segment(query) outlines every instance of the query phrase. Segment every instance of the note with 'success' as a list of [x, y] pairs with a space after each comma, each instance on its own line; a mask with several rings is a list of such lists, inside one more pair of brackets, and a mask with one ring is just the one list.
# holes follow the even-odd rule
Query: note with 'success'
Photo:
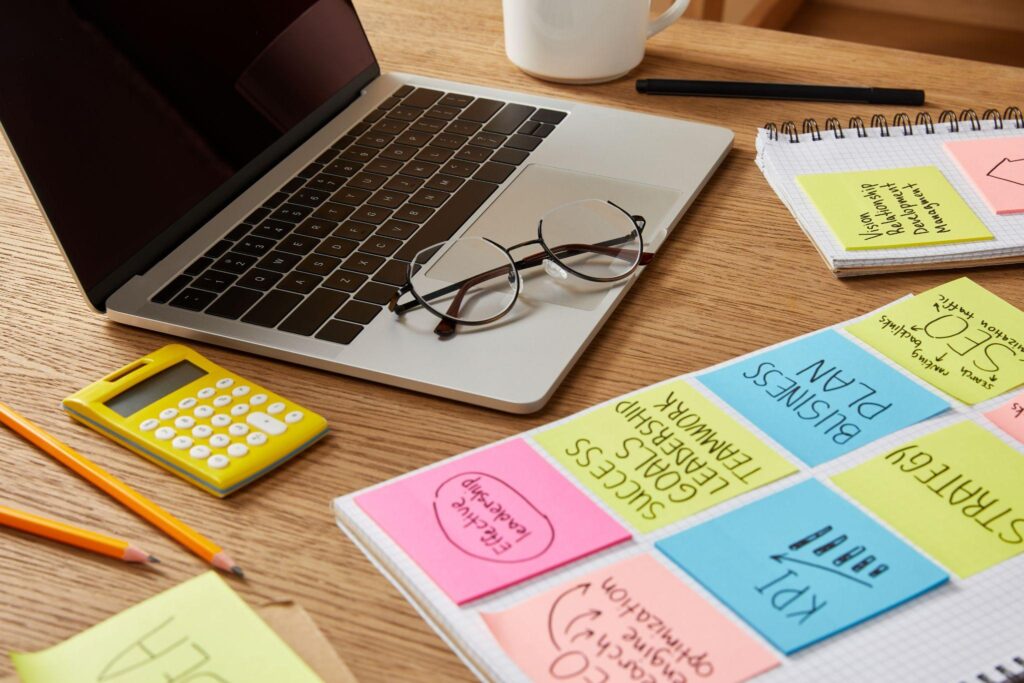
[[833, 477], [836, 484], [961, 578], [966, 578], [1024, 551], [1024, 457], [982, 426], [968, 420], [919, 438]]
[[562, 424], [534, 435], [535, 441], [574, 474], [576, 478], [637, 529], [646, 533], [794, 473], [797, 468], [720, 409], [685, 380], [677, 380], [640, 392], [571, 419]]
[[905, 301], [894, 303], [871, 316], [847, 327], [847, 331], [934, 386], [968, 404], [972, 405], [1009, 391], [1024, 383], [1024, 313], [968, 278], [964, 277], [924, 292]]
[[215, 573], [207, 572], [130, 608], [50, 649], [34, 653], [12, 653], [11, 657], [22, 683], [148, 683], [163, 681], [186, 683], [217, 683], [243, 681], [247, 683], [322, 683], [320, 679], [298, 655]]

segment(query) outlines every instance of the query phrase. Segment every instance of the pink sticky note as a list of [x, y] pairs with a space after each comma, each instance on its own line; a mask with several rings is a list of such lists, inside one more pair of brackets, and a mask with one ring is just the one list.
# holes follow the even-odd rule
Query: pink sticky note
[[522, 440], [516, 439], [399, 480], [356, 497], [356, 502], [457, 604], [463, 604], [630, 538], [630, 533], [596, 505]]
[[1002, 215], [1024, 212], [1024, 136], [1018, 137], [998, 137], [951, 141], [945, 142], [945, 149], [994, 213]]
[[481, 614], [497, 641], [534, 683], [562, 683], [567, 680], [596, 683], [703, 681], [710, 683], [734, 683], [751, 678], [779, 665], [774, 654], [688, 587], [650, 555], [639, 555], [599, 570], [530, 599], [506, 611]]
[[1019, 442], [1024, 444], [1024, 391], [1004, 404], [986, 413], [986, 417]]

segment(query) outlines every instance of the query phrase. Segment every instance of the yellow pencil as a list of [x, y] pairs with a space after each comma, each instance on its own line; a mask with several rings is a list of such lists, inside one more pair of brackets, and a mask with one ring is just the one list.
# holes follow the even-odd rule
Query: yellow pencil
[[123, 540], [23, 511], [0, 505], [0, 524], [18, 530], [128, 562], [145, 563], [159, 563], [158, 559], [147, 552]]
[[123, 505], [155, 526], [194, 553], [216, 567], [243, 578], [244, 572], [224, 550], [121, 481], [52, 436], [0, 401], [0, 421], [24, 438], [112, 497]]

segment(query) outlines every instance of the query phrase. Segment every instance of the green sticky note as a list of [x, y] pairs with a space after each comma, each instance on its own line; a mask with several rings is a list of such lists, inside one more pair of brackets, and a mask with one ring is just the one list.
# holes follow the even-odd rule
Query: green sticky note
[[1024, 455], [1016, 451], [983, 427], [971, 421], [964, 421], [915, 440], [834, 477], [834, 483], [960, 577], [965, 578], [1021, 553], [1024, 548], [1024, 489], [1020, 484], [1024, 479]]
[[642, 391], [577, 417], [534, 436], [535, 441], [632, 526], [642, 532], [651, 531], [796, 472], [795, 467], [684, 381], [680, 380]]
[[896, 248], [994, 239], [992, 234], [964, 201], [938, 168], [931, 166], [799, 175], [796, 180], [844, 247], [851, 250]]
[[208, 572], [147, 600], [49, 649], [34, 653], [11, 653], [14, 666], [23, 683], [81, 682], [100, 683], [151, 683], [155, 681], [173, 681], [203, 683], [245, 682], [250, 683], [323, 683], [320, 679], [234, 591], [216, 573]]
[[904, 301], [890, 305], [872, 316], [846, 327], [849, 332], [919, 377], [967, 404], [974, 404], [1009, 391], [1024, 383], [1024, 313], [967, 278], [960, 278]]

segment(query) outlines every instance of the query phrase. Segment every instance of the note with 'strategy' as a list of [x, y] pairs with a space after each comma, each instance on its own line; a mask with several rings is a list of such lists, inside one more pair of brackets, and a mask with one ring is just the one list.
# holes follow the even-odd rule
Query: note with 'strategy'
[[632, 535], [588, 498], [521, 439], [515, 439], [410, 475], [355, 497], [356, 502], [456, 603], [462, 604], [626, 540]]
[[837, 485], [961, 578], [966, 578], [1024, 551], [1024, 457], [982, 426], [968, 420], [916, 439], [832, 478]]
[[846, 330], [908, 370], [938, 388], [966, 403], [972, 405], [1014, 389], [1024, 383], [1024, 313], [965, 277], [950, 282], [884, 308], [872, 316], [848, 326]]
[[796, 467], [711, 402], [685, 380], [676, 380], [626, 397], [534, 435], [534, 439], [580, 481], [637, 529], [646, 533], [796, 472]]
[[537, 683], [558, 683], [566, 680], [581, 683], [674, 683], [694, 681], [713, 683], [738, 683], [777, 666], [778, 661], [774, 655], [687, 586], [650, 555], [639, 555], [599, 569], [501, 612], [480, 614], [499, 643], [530, 679]]
[[814, 466], [828, 461], [893, 432], [945, 411], [949, 406], [945, 401], [919, 386], [833, 330], [825, 330], [700, 375], [698, 379], [727, 403], [808, 464]]
[[946, 573], [825, 485], [812, 479], [656, 543], [658, 548], [782, 651], [791, 654], [906, 601], [947, 581]]
[[23, 683], [150, 683], [155, 681], [189, 683], [281, 683], [322, 683], [320, 679], [296, 653], [215, 573], [208, 572], [130, 608], [52, 648], [37, 653], [14, 653], [10, 656]]

